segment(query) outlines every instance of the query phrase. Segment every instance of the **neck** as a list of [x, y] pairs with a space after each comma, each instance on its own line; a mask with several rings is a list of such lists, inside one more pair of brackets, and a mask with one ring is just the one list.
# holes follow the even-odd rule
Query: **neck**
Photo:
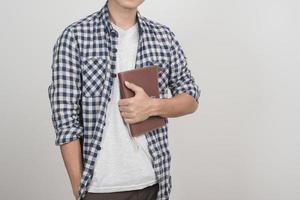
[[132, 8], [134, 9], [121, 7], [120, 5], [119, 5], [114, 1], [108, 1], [108, 7], [110, 20], [116, 25], [124, 29], [127, 29], [133, 26], [136, 22], [136, 20], [137, 8]]

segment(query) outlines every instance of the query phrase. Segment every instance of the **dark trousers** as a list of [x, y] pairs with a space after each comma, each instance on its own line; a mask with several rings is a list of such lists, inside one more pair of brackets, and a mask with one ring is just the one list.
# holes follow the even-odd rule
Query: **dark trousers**
[[120, 192], [104, 193], [95, 193], [87, 192], [83, 200], [156, 200], [157, 196], [158, 188], [158, 183], [155, 184], [139, 190], [124, 191]]

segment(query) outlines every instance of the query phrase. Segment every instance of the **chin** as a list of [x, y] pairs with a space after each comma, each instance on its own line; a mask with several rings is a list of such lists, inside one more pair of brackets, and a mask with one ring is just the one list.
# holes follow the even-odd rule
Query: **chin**
[[114, 1], [122, 7], [128, 9], [134, 9], [136, 8], [144, 2], [144, 0], [111, 0]]

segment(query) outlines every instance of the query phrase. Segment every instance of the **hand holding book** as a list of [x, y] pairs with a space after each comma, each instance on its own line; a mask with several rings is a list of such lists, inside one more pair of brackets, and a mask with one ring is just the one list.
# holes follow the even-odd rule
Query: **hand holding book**
[[[138, 68], [131, 70], [120, 72], [118, 74], [120, 89], [120, 93], [121, 99], [129, 98], [135, 96], [135, 92], [130, 89], [125, 85], [125, 80], [136, 85], [142, 87], [149, 97], [159, 98], [158, 75], [159, 67], [155, 66], [146, 66], [148, 67]], [[163, 117], [159, 116], [151, 116], [145, 120], [135, 123], [128, 124], [129, 129], [132, 136], [138, 136], [161, 126], [165, 125], [165, 121]]]

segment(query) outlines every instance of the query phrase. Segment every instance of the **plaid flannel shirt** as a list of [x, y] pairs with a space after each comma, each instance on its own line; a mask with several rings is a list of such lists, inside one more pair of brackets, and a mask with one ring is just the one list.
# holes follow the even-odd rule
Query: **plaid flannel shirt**
[[[56, 134], [55, 145], [61, 145], [80, 138], [83, 157], [83, 170], [79, 190], [79, 200], [85, 196], [92, 176], [96, 158], [101, 151], [102, 134], [105, 126], [106, 111], [110, 98], [113, 80], [116, 76], [116, 58], [118, 35], [110, 23], [107, 2], [101, 9], [71, 24], [64, 29], [57, 39], [53, 49], [52, 74], [52, 81], [48, 88], [48, 94], [50, 101], [54, 129]], [[137, 15], [140, 37], [135, 68], [157, 65], [162, 69], [158, 78], [159, 84], [160, 98], [168, 98], [168, 88], [173, 96], [184, 92], [195, 98], [197, 102], [200, 96], [200, 90], [187, 66], [186, 58], [182, 49], [169, 27], [141, 16], [138, 10]], [[152, 163], [159, 185], [157, 200], [168, 200], [172, 187], [170, 169], [171, 158], [168, 140], [168, 118], [166, 118], [166, 125], [145, 133], [148, 144], [149, 151], [152, 157]]]

